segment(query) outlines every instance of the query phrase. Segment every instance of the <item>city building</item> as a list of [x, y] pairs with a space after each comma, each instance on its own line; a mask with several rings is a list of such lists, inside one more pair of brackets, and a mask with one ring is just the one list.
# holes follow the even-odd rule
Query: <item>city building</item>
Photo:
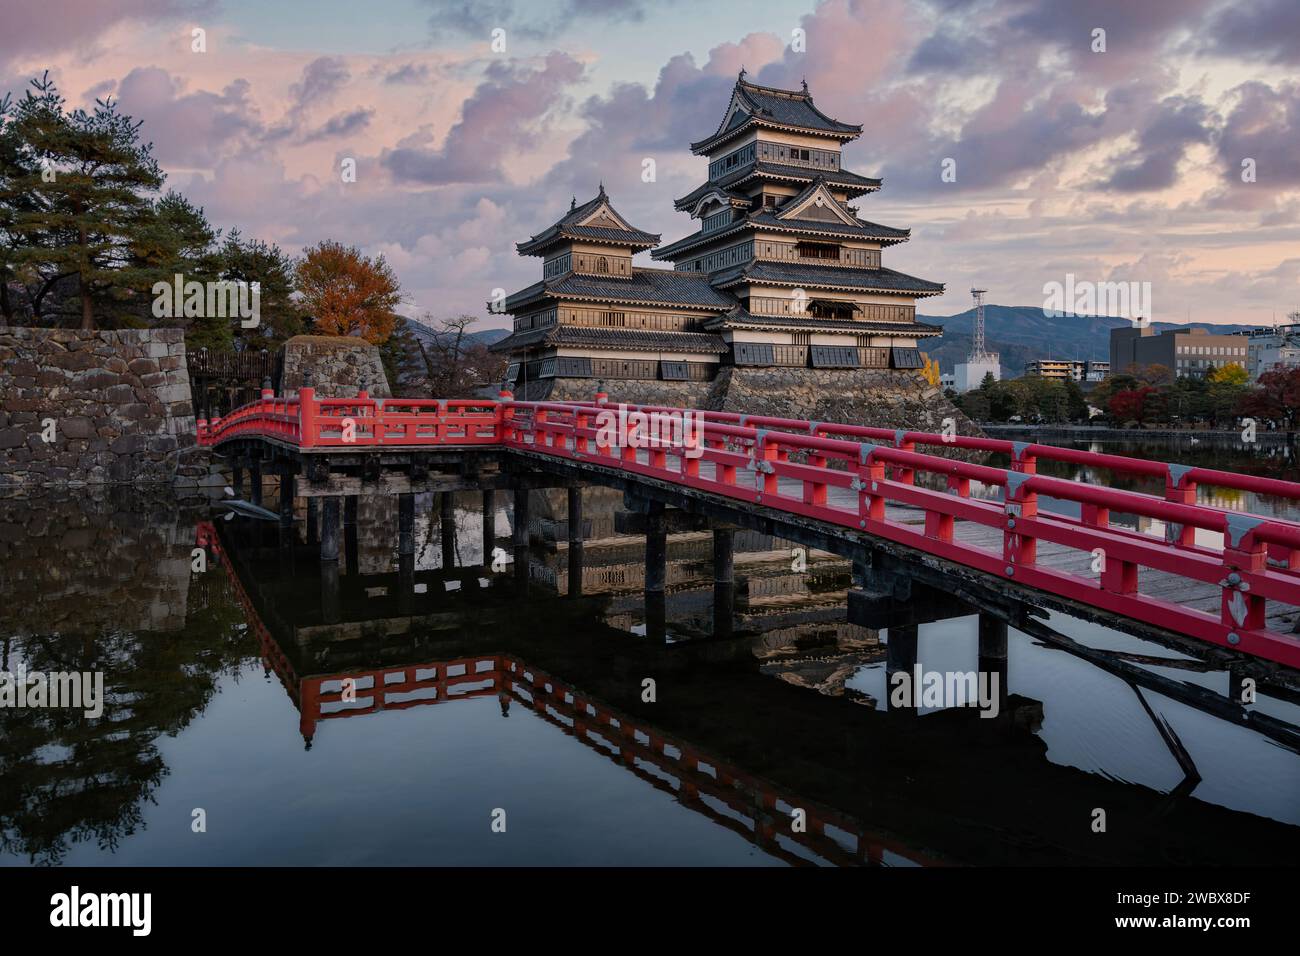
[[[594, 199], [578, 204], [545, 230], [516, 246], [520, 254], [542, 258], [542, 280], [506, 298], [503, 309], [515, 319], [512, 334], [492, 347], [510, 354], [506, 382], [523, 398], [588, 398], [600, 379], [614, 400], [668, 399], [716, 408], [725, 399], [713, 385], [725, 370], [727, 386], [746, 370], [782, 368], [826, 372], [896, 372], [912, 380], [923, 364], [917, 341], [941, 335], [941, 328], [915, 321], [915, 300], [941, 294], [944, 286], [884, 267], [882, 250], [908, 240], [911, 231], [862, 220], [852, 202], [879, 189], [882, 181], [842, 168], [840, 148], [860, 136], [863, 128], [832, 119], [817, 109], [807, 87], [792, 92], [749, 83], [742, 69], [717, 131], [690, 147], [708, 161], [708, 180], [674, 204], [699, 222], [699, 230], [666, 246], [619, 214], [602, 185]], [[654, 259], [673, 263], [672, 269], [638, 266], [634, 257], [648, 249]], [[854, 389], [852, 376], [842, 378], [846, 392]]]
[[1148, 325], [1114, 328], [1110, 334], [1110, 367], [1116, 373], [1124, 372], [1132, 365], [1162, 365], [1179, 377], [1202, 377], [1217, 368], [1230, 364], [1237, 364], [1245, 368], [1248, 360], [1247, 347], [1243, 336], [1235, 334], [1215, 334], [1201, 328], [1171, 329], [1158, 333]]
[[1059, 380], [1070, 380], [1081, 383], [1101, 381], [1109, 375], [1111, 366], [1109, 362], [1090, 360], [1065, 360], [1041, 359], [1026, 363], [1025, 374]]
[[1261, 374], [1274, 369], [1300, 367], [1300, 312], [1294, 312], [1288, 316], [1293, 323], [1284, 326], [1257, 329], [1245, 334], [1247, 357], [1246, 367], [1252, 381], [1257, 380]]

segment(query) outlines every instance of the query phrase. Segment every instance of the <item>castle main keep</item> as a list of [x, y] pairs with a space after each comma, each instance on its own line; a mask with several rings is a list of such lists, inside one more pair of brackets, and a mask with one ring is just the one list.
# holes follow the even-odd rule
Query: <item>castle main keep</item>
[[[898, 272], [881, 264], [884, 249], [909, 239], [911, 231], [860, 219], [855, 201], [880, 189], [882, 181], [842, 168], [841, 148], [861, 135], [863, 128], [830, 118], [817, 108], [808, 89], [782, 90], [750, 83], [742, 70], [716, 132], [690, 146], [708, 161], [708, 180], [674, 203], [698, 222], [698, 230], [667, 245], [621, 216], [605, 188], [517, 247], [519, 254], [542, 258], [542, 280], [506, 298], [504, 308], [514, 319], [512, 334], [492, 347], [510, 353], [506, 384], [523, 400], [588, 399], [601, 382], [612, 400], [746, 411], [937, 430], [943, 417], [964, 418], [919, 374], [924, 364], [917, 342], [941, 334], [940, 327], [916, 322], [916, 300], [943, 293], [944, 285]], [[673, 268], [635, 265], [636, 255], [646, 252]]]

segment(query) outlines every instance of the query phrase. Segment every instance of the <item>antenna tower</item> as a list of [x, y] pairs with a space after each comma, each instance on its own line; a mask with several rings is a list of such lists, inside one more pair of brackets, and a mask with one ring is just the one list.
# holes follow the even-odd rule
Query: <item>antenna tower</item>
[[971, 292], [975, 303], [975, 317], [972, 348], [967, 360], [969, 364], [984, 363], [998, 363], [999, 355], [986, 351], [985, 338], [984, 298], [988, 290], [984, 289], [971, 288]]

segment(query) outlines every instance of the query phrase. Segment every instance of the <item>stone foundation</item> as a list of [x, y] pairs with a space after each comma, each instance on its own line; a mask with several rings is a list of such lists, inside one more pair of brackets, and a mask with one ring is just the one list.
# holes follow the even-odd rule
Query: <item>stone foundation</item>
[[707, 405], [709, 409], [848, 424], [940, 433], [947, 418], [953, 420], [958, 434], [978, 436], [983, 432], [946, 398], [941, 389], [926, 382], [919, 372], [899, 370], [724, 367], [713, 382]]
[[301, 335], [289, 339], [284, 346], [284, 363], [281, 392], [291, 398], [303, 384], [303, 374], [307, 367], [311, 369], [313, 387], [318, 397], [331, 398], [355, 398], [363, 383], [371, 398], [388, 398], [392, 395], [377, 346], [356, 337]]
[[44, 485], [172, 481], [188, 472], [206, 473], [206, 453], [195, 447], [195, 424], [183, 336], [180, 329], [83, 331], [62, 329], [0, 328], [0, 485]]
[[[607, 380], [603, 384], [611, 402], [696, 408], [937, 433], [942, 432], [946, 419], [953, 419], [958, 434], [978, 436], [983, 432], [951, 403], [937, 386], [931, 386], [918, 372], [899, 370], [722, 367], [712, 382], [684, 382]], [[601, 383], [594, 379], [560, 378], [528, 382], [526, 393], [515, 395], [521, 400], [591, 400]]]

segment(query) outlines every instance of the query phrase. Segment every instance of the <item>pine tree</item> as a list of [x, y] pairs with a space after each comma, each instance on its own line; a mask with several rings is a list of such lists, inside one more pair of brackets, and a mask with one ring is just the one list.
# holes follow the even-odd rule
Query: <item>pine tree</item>
[[[115, 103], [99, 99], [92, 113], [79, 108], [68, 112], [64, 99], [46, 73], [16, 104], [6, 104], [0, 136], [0, 228], [4, 233], [4, 273], [22, 284], [28, 309], [37, 325], [75, 319], [83, 329], [95, 329], [97, 320], [118, 323], [139, 314], [155, 264], [137, 254], [136, 243], [161, 241], [161, 233], [151, 230], [156, 218], [151, 194], [159, 192], [165, 177], [152, 155], [152, 144], [140, 141], [140, 123], [119, 112]], [[152, 260], [162, 253], [152, 249]]]

